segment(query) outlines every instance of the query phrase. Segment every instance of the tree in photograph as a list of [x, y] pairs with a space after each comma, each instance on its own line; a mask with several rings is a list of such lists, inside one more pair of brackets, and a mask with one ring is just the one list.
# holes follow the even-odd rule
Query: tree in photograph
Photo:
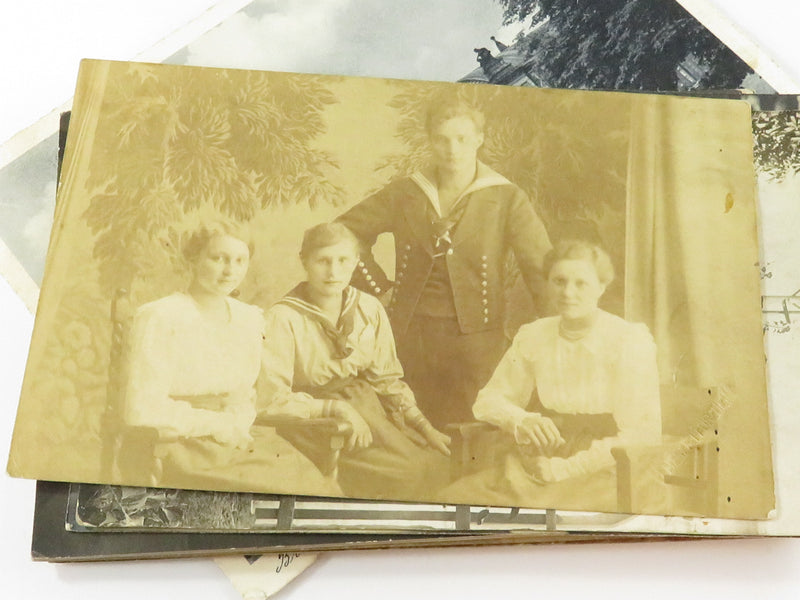
[[[342, 191], [329, 181], [336, 164], [331, 155], [314, 147], [315, 140], [327, 130], [323, 111], [337, 100], [320, 77], [111, 63], [97, 113], [97, 123], [72, 121], [72, 128], [92, 127], [90, 146], [85, 146], [88, 175], [82, 186], [88, 202], [79, 226], [86, 226], [85, 245], [73, 243], [73, 260], [58, 308], [57, 326], [43, 357], [47, 365], [34, 385], [34, 394], [59, 401], [47, 404], [47, 410], [61, 412], [41, 446], [49, 448], [48, 461], [79, 461], [93, 466], [101, 455], [101, 423], [109, 402], [108, 380], [111, 357], [110, 299], [120, 296], [130, 308], [178, 290], [191, 274], [180, 253], [183, 238], [202, 217], [221, 217], [245, 223], [261, 211], [288, 206], [338, 203]], [[88, 93], [80, 101], [90, 102], [98, 99]]]
[[538, 33], [530, 37], [530, 50], [535, 52], [538, 72], [553, 87], [612, 89], [671, 90], [677, 89], [679, 66], [687, 60], [695, 62], [702, 68], [697, 86], [705, 88], [737, 88], [750, 70], [746, 64], [674, 0], [499, 0], [507, 23], [530, 19], [533, 27], [543, 24]]
[[96, 239], [93, 254], [99, 262], [101, 287], [108, 292], [128, 287], [137, 279], [148, 280], [151, 293], [173, 291], [157, 288], [175, 284], [175, 273], [182, 271], [179, 261], [180, 224], [194, 213], [212, 207], [217, 214], [239, 221], [248, 221], [261, 209], [278, 206], [338, 202], [342, 191], [331, 183], [327, 174], [337, 166], [332, 156], [313, 147], [312, 141], [326, 131], [322, 111], [337, 100], [318, 77], [225, 70], [193, 70], [160, 66], [119, 64], [110, 68], [126, 70], [109, 80], [121, 83], [106, 91], [95, 138], [88, 185], [92, 197], [84, 216]]

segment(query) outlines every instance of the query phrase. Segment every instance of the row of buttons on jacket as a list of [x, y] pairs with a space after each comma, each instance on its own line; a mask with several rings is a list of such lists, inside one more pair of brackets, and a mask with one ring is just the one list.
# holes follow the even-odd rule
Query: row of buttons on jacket
[[[399, 287], [405, 275], [406, 270], [408, 266], [408, 261], [411, 247], [408, 243], [404, 247], [402, 256], [401, 256], [395, 278], [397, 287]], [[395, 290], [390, 301], [388, 311], [392, 311], [398, 295], [397, 290]]]
[[489, 322], [488, 294], [488, 257], [484, 254], [481, 258], [481, 290], [482, 298], [481, 302], [483, 306], [483, 313], [484, 315], [483, 320], [484, 324]]
[[373, 279], [365, 265], [363, 261], [358, 261], [358, 267], [363, 275], [368, 284], [376, 294], [381, 294], [381, 289]]
[[[483, 307], [483, 323], [489, 323], [488, 290], [488, 257], [484, 254], [481, 258], [481, 303]], [[396, 275], [396, 282], [398, 286], [401, 284], [408, 266], [408, 260], [411, 249], [411, 245], [405, 245]], [[371, 288], [377, 294], [381, 293], [381, 289], [373, 279], [363, 261], [358, 261], [358, 267]], [[391, 310], [397, 298], [397, 293], [394, 293], [390, 302], [389, 310]], [[447, 252], [448, 256], [453, 254], [453, 249], [451, 247]]]

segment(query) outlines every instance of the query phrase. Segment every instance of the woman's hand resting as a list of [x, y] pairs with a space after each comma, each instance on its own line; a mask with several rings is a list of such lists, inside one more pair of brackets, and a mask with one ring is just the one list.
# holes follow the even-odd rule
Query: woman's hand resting
[[344, 401], [336, 401], [334, 404], [334, 415], [349, 422], [352, 428], [352, 432], [348, 440], [347, 445], [348, 450], [368, 448], [371, 445], [373, 440], [371, 431], [369, 426], [363, 418], [351, 405]]
[[451, 437], [435, 429], [430, 423], [426, 423], [420, 432], [423, 436], [429, 446], [446, 456], [451, 456], [449, 445], [451, 441]]
[[554, 422], [550, 418], [537, 414], [527, 414], [515, 427], [514, 434], [516, 442], [521, 445], [531, 445], [541, 452], [546, 454], [557, 449], [566, 443]]
[[402, 425], [411, 429], [406, 434], [418, 434], [416, 435], [409, 435], [410, 439], [419, 445], [428, 446], [447, 456], [451, 454], [449, 447], [451, 441], [451, 437], [435, 429], [417, 406], [411, 406], [404, 411], [401, 417]]

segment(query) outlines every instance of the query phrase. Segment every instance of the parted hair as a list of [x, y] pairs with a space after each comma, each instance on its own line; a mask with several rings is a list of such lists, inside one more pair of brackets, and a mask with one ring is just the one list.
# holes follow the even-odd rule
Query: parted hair
[[359, 242], [356, 236], [343, 224], [336, 222], [322, 223], [310, 228], [305, 231], [300, 251], [300, 258], [303, 260], [311, 256], [317, 250], [337, 244], [343, 241], [347, 241], [352, 243], [354, 248], [354, 253], [358, 256], [359, 246]]
[[466, 99], [454, 93], [451, 92], [446, 94], [442, 94], [434, 98], [428, 105], [425, 116], [425, 128], [429, 135], [437, 126], [450, 119], [458, 117], [466, 117], [470, 119], [475, 126], [477, 131], [483, 132], [485, 124], [485, 116], [478, 107]]
[[558, 242], [545, 256], [543, 263], [543, 274], [549, 278], [550, 272], [555, 264], [560, 261], [569, 259], [578, 260], [587, 260], [594, 265], [600, 283], [607, 286], [613, 281], [615, 275], [613, 265], [607, 252], [598, 245], [584, 240], [576, 239], [569, 239]]
[[249, 226], [232, 221], [222, 220], [218, 220], [201, 224], [197, 229], [190, 233], [183, 245], [182, 252], [185, 259], [191, 263], [195, 262], [214, 237], [221, 236], [229, 236], [240, 240], [247, 245], [251, 258], [255, 250], [255, 246]]

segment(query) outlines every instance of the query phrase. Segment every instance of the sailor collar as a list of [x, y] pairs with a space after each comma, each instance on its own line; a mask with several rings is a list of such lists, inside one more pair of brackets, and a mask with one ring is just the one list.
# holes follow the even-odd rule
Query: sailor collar
[[307, 282], [302, 282], [276, 303], [287, 306], [317, 322], [321, 327], [324, 333], [332, 343], [334, 348], [334, 357], [338, 359], [345, 359], [353, 352], [353, 348], [349, 343], [349, 338], [354, 329], [356, 308], [358, 304], [360, 291], [351, 286], [346, 287], [343, 294], [340, 316], [336, 323], [332, 322], [319, 307], [310, 300]]
[[[506, 185], [511, 185], [510, 181], [480, 161], [477, 160], [476, 175], [472, 182], [461, 194], [454, 203], [454, 207], [460, 203], [463, 198], [472, 193], [479, 190], [491, 187]], [[409, 177], [421, 190], [424, 193], [437, 215], [441, 218], [442, 214], [437, 187], [422, 171], [417, 171]]]

